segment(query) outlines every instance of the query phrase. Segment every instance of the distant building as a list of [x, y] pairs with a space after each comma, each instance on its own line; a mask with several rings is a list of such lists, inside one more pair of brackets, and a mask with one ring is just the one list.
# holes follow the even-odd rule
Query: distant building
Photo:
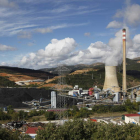
[[125, 119], [124, 117], [125, 121], [125, 123], [129, 123], [138, 124], [139, 126], [140, 122], [140, 115], [138, 114], [124, 114]]
[[37, 132], [40, 128], [41, 129], [43, 128], [35, 127], [28, 127], [27, 131], [24, 133], [27, 134], [33, 138], [35, 138], [36, 134], [37, 136]]

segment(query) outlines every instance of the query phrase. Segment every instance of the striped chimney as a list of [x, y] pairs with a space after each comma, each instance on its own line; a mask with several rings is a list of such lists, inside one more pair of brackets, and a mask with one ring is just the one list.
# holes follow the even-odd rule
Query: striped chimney
[[123, 83], [122, 87], [124, 88], [122, 88], [123, 92], [126, 92], [126, 87], [127, 89], [126, 82], [126, 29], [123, 29], [122, 32], [123, 48]]

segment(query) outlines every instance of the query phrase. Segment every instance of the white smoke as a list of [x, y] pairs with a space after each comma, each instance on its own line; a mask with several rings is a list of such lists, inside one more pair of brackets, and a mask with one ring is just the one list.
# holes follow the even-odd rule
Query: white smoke
[[[115, 34], [115, 38], [111, 38], [109, 41], [108, 45], [110, 46], [112, 51], [111, 51], [109, 55], [105, 61], [106, 65], [111, 66], [116, 66], [122, 63], [123, 52], [122, 41], [122, 30], [120, 30]], [[131, 47], [133, 46], [133, 43], [130, 37], [129, 29], [128, 27], [124, 28], [126, 29], [126, 53], [127, 55], [128, 51], [130, 48]]]
[[[125, 28], [126, 30], [126, 56], [129, 58], [133, 58], [139, 55], [139, 53], [134, 51], [138, 51], [138, 48], [140, 45], [139, 39], [140, 35], [136, 35], [133, 40], [130, 37], [130, 33], [129, 29], [127, 25], [130, 25], [130, 27], [133, 26], [131, 27], [138, 25], [140, 22], [140, 5], [136, 4], [132, 4], [131, 6], [131, 2], [130, 0], [126, 0], [126, 8], [123, 10], [118, 10], [115, 15], [114, 17], [119, 18], [123, 18], [123, 22], [122, 29]], [[122, 30], [119, 30], [115, 35], [115, 37], [110, 39], [108, 44], [111, 48], [112, 52], [111, 50], [109, 57], [105, 60], [106, 65], [111, 66], [116, 66], [122, 63], [123, 52], [122, 41]], [[108, 26], [113, 22], [110, 22], [107, 26], [107, 28], [112, 28], [112, 26]], [[114, 26], [115, 29], [116, 25], [116, 23]]]

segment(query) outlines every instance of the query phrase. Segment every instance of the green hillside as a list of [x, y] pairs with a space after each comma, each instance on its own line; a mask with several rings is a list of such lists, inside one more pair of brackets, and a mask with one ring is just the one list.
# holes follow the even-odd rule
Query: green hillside
[[[68, 68], [70, 72], [73, 72], [77, 70], [81, 70], [87, 68], [103, 68], [104, 67], [104, 63], [96, 63], [89, 65], [83, 64], [71, 65], [67, 66], [69, 65], [63, 65]], [[51, 70], [51, 72], [56, 74], [57, 72], [58, 71], [54, 71], [58, 68], [56, 67], [54, 68], [48, 68], [40, 69], [41, 71], [50, 72]]]
[[[30, 69], [22, 68], [14, 67], [4, 66], [0, 66], [0, 73], [2, 73], [0, 77], [0, 87], [19, 87], [19, 86], [15, 84], [14, 80], [12, 81], [11, 82], [9, 77], [12, 76], [10, 77], [14, 77], [16, 75], [18, 76], [19, 74], [21, 78], [22, 77], [21, 75], [29, 76], [34, 77], [37, 79], [44, 79], [44, 80], [48, 79], [48, 75], [50, 79], [51, 78], [52, 78], [56, 75], [46, 72], [42, 72], [44, 71]], [[8, 75], [9, 73], [11, 75], [9, 76]], [[29, 85], [32, 86], [36, 86], [34, 85]], [[7, 75], [6, 77], [5, 74], [7, 74]]]
[[4, 77], [0, 76], [0, 87], [20, 87], [14, 83], [16, 82], [11, 81], [6, 77]]
[[127, 65], [126, 66], [127, 70], [135, 70], [140, 71], [140, 63], [138, 63], [135, 61], [127, 58], [126, 61]]
[[[104, 84], [105, 74], [105, 65], [103, 64], [95, 66], [93, 66], [90, 68], [94, 68], [99, 70], [97, 71], [91, 71], [81, 74], [70, 75], [66, 75], [66, 83], [73, 86], [76, 85], [80, 85], [78, 86], [84, 89], [87, 89], [91, 87], [96, 85], [97, 86], [102, 89]], [[128, 88], [133, 86], [140, 85], [140, 64], [133, 60], [129, 59], [126, 60], [127, 64], [127, 86]], [[121, 88], [122, 86], [122, 65], [121, 65], [117, 67], [117, 74], [119, 85]], [[51, 82], [53, 83], [57, 83], [57, 80], [53, 81]], [[88, 67], [89, 68], [91, 67], [90, 66]]]
[[[70, 66], [64, 66], [70, 69], [70, 73], [76, 70], [81, 70], [87, 68], [85, 69], [91, 68], [98, 69], [98, 71], [94, 71], [94, 70], [80, 74], [77, 74], [73, 75], [67, 74], [65, 79], [66, 84], [74, 86], [75, 85], [80, 85], [78, 86], [84, 89], [87, 89], [93, 86], [97, 86], [102, 89], [104, 84], [105, 74], [105, 65], [102, 63], [95, 63], [97, 64], [86, 65], [82, 64]], [[140, 63], [136, 63], [136, 61], [135, 60], [127, 59], [126, 61], [127, 63], [127, 67], [126, 65], [127, 71], [127, 87], [131, 87], [133, 86], [140, 85]], [[26, 75], [33, 76], [38, 78], [42, 78], [47, 79], [49, 75], [50, 76], [54, 77], [56, 75], [45, 72], [44, 72], [40, 70], [35, 70], [27, 69], [12, 67], [2, 67], [1, 65], [0, 69], [0, 73], [8, 73], [12, 74], [20, 73]], [[0, 77], [0, 86], [3, 87], [11, 86], [16, 86], [13, 81], [9, 81], [8, 78], [4, 77]], [[120, 88], [122, 85], [122, 65], [121, 65], [117, 67], [117, 74]], [[58, 81], [56, 80], [54, 81], [50, 82], [52, 83], [57, 83]], [[52, 68], [48, 70], [51, 70], [53, 71], [57, 68]]]

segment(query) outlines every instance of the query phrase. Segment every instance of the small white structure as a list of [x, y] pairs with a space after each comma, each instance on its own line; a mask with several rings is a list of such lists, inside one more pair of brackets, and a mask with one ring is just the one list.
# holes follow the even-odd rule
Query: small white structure
[[56, 108], [56, 93], [57, 92], [53, 91], [51, 93], [51, 108]]
[[78, 90], [78, 85], [75, 85], [74, 88], [76, 90]]
[[74, 96], [75, 94], [75, 96], [80, 95], [80, 91], [78, 90], [72, 90], [68, 92], [68, 95]]
[[97, 101], [99, 98], [99, 93], [95, 93], [94, 95], [95, 95]]
[[68, 95], [73, 96], [77, 95], [75, 96], [79, 95], [77, 96], [82, 95], [88, 94], [88, 90], [81, 90], [80, 88], [77, 90], [75, 89], [68, 92]]
[[119, 102], [120, 96], [119, 92], [113, 93], [115, 96], [113, 99], [114, 102]]
[[140, 102], [140, 96], [139, 94], [136, 98], [136, 102]]

